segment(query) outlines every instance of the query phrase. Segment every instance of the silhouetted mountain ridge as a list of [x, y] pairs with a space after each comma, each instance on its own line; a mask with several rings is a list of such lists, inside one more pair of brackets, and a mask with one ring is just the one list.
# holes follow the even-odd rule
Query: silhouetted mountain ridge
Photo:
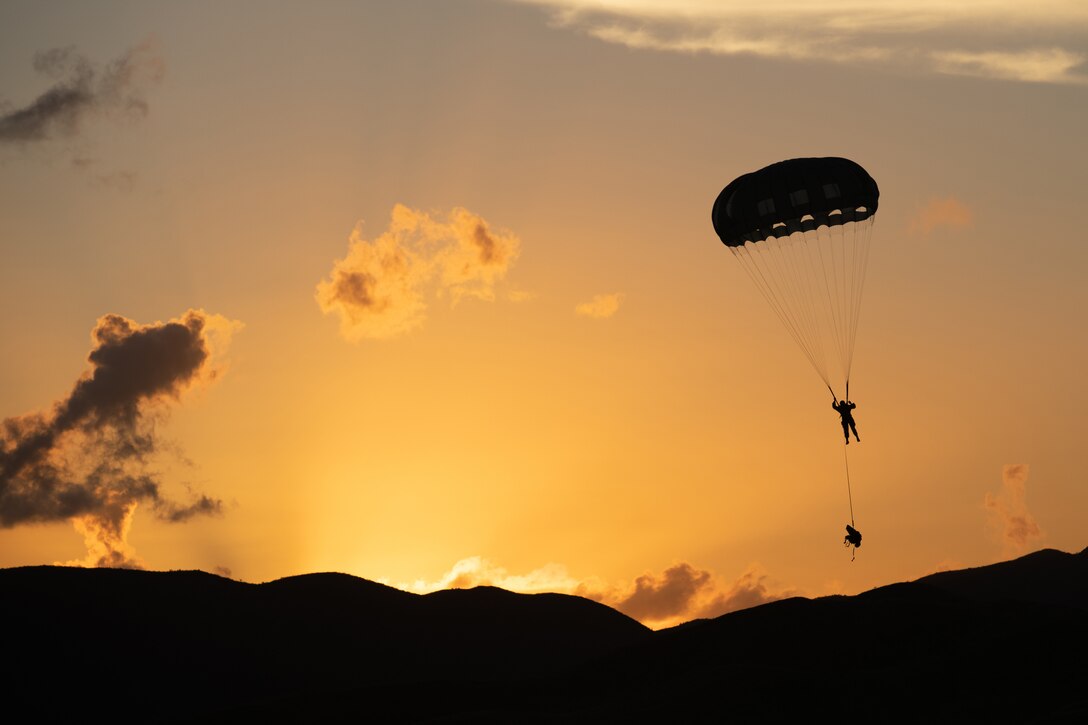
[[0, 672], [9, 706], [30, 706], [41, 721], [72, 716], [113, 691], [147, 721], [355, 719], [418, 722], [580, 722], [711, 719], [784, 720], [856, 712], [881, 722], [948, 722], [983, 718], [1021, 722], [1075, 719], [1087, 713], [1084, 652], [1088, 642], [1088, 549], [1075, 555], [1049, 549], [1001, 564], [940, 573], [850, 596], [787, 599], [654, 633], [605, 605], [564, 594], [518, 594], [489, 586], [416, 595], [345, 574], [309, 574], [253, 585], [197, 571], [161, 572], [34, 567], [0, 570], [0, 611], [9, 625]]
[[1071, 554], [1052, 549], [1044, 549], [1016, 559], [987, 566], [937, 573], [918, 579], [913, 583], [930, 585], [961, 597], [977, 601], [1016, 601], [1066, 605], [1071, 607], [1088, 608], [1088, 547], [1077, 554]]

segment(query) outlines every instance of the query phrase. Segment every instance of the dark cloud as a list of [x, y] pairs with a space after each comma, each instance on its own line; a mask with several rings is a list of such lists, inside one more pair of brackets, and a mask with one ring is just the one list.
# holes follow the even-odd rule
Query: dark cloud
[[484, 265], [490, 265], [501, 264], [505, 262], [505, 250], [496, 240], [489, 231], [485, 225], [481, 222], [476, 225], [471, 239], [478, 249], [479, 257], [479, 262]]
[[48, 414], [33, 414], [5, 419], [0, 427], [0, 527], [74, 519], [87, 540], [94, 564], [131, 565], [135, 559], [125, 552], [124, 535], [138, 503], [148, 504], [163, 521], [183, 522], [197, 515], [221, 513], [222, 502], [201, 494], [188, 504], [177, 503], [164, 495], [159, 477], [151, 468], [151, 458], [159, 448], [156, 424], [165, 414], [166, 406], [194, 383], [211, 378], [209, 335], [230, 325], [224, 319], [193, 309], [176, 321], [142, 326], [116, 314], [100, 318], [92, 333], [91, 369], [76, 382], [69, 396], [55, 403]]
[[798, 595], [797, 591], [790, 589], [772, 589], [767, 585], [768, 577], [758, 566], [751, 566], [728, 589], [715, 591], [714, 596], [702, 602], [696, 612], [698, 617], [716, 617], [726, 613], [756, 606], [788, 597]]
[[615, 607], [634, 618], [642, 620], [659, 620], [686, 613], [697, 595], [711, 584], [710, 572], [698, 570], [689, 564], [681, 563], [669, 568], [659, 577], [651, 573], [644, 574], [635, 580], [634, 589], [627, 597], [615, 603]]
[[200, 494], [194, 502], [186, 506], [182, 506], [172, 502], [161, 501], [156, 509], [161, 519], [174, 523], [184, 522], [196, 516], [203, 515], [218, 515], [222, 513], [223, 504], [220, 500], [211, 498], [206, 495]]
[[626, 589], [600, 588], [591, 583], [580, 584], [573, 593], [599, 601], [649, 625], [664, 626], [698, 618], [713, 617], [795, 595], [795, 591], [782, 589], [772, 590], [767, 584], [767, 575], [756, 565], [752, 565], [730, 586], [723, 585], [711, 572], [699, 569], [686, 562], [681, 562], [665, 570], [662, 574], [646, 573], [636, 578], [632, 586]]
[[103, 68], [98, 68], [70, 47], [37, 52], [33, 62], [35, 70], [55, 80], [54, 84], [27, 106], [5, 112], [0, 118], [0, 143], [28, 143], [41, 142], [51, 138], [75, 135], [85, 119], [94, 114], [118, 115], [139, 117], [148, 114], [148, 105], [145, 95], [147, 89], [161, 80], [164, 72], [164, 63], [150, 40], [133, 48]]

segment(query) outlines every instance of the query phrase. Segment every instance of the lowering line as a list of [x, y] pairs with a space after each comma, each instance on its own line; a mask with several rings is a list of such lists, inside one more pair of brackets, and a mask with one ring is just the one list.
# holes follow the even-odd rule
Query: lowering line
[[852, 505], [852, 497], [848, 458], [848, 448], [844, 444], [844, 456], [849, 505], [851, 526], [855, 525], [853, 508]]
[[[849, 470], [848, 453], [848, 449], [847, 445], [844, 445], [844, 458], [847, 484], [849, 508], [850, 512], [850, 524], [851, 530], [855, 526], [854, 513], [852, 503], [852, 495]], [[855, 560], [857, 546], [852, 546], [851, 561]]]

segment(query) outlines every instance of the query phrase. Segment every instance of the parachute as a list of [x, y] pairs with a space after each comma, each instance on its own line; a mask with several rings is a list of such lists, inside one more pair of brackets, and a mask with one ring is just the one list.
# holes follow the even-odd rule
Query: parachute
[[835, 398], [837, 387], [846, 389], [843, 398], [849, 398], [849, 383], [873, 222], [880, 196], [876, 182], [860, 165], [843, 157], [788, 159], [736, 178], [721, 191], [713, 206], [712, 219], [716, 233], [742, 265]]

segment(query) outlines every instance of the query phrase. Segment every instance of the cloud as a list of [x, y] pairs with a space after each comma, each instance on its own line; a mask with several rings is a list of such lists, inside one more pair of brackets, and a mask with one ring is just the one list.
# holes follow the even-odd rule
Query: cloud
[[506, 274], [519, 252], [520, 240], [510, 232], [493, 230], [483, 218], [462, 208], [456, 208], [441, 219], [399, 204], [393, 208], [389, 228], [375, 239], [369, 241], [363, 236], [361, 222], [352, 233], [347, 256], [335, 263], [329, 278], [318, 283], [315, 298], [324, 314], [339, 314], [341, 334], [348, 340], [392, 338], [420, 327], [425, 320], [429, 300], [448, 297], [455, 303], [466, 297], [494, 300], [496, 285]]
[[575, 311], [577, 315], [589, 317], [597, 319], [604, 319], [612, 317], [618, 310], [623, 297], [623, 293], [613, 293], [611, 294], [600, 294], [596, 295], [588, 302], [582, 303], [576, 306]]
[[72, 167], [77, 171], [89, 173], [91, 179], [95, 184], [125, 192], [131, 191], [135, 188], [138, 176], [136, 172], [123, 170], [113, 171], [100, 171], [100, 163], [95, 159], [78, 156], [72, 159]]
[[220, 369], [214, 361], [240, 324], [200, 310], [191, 310], [172, 322], [141, 325], [114, 313], [101, 317], [92, 332], [92, 348], [88, 357], [91, 368], [76, 382], [68, 396], [54, 403], [50, 411], [4, 419], [0, 428], [0, 526], [7, 528], [24, 524], [71, 520], [88, 543], [88, 558], [81, 563], [103, 566], [139, 566], [125, 538], [138, 503], [147, 503], [161, 520], [180, 523], [194, 516], [220, 513], [222, 502], [205, 495], [194, 495], [189, 503], [180, 503], [164, 495], [159, 475], [150, 466], [160, 446], [156, 425], [185, 390], [214, 378]]
[[681, 615], [691, 610], [696, 599], [711, 583], [711, 575], [708, 571], [696, 569], [687, 563], [680, 563], [669, 568], [660, 576], [648, 572], [636, 578], [632, 590], [627, 594], [606, 593], [586, 591], [590, 598], [607, 601], [616, 608], [639, 620], [660, 621]]
[[994, 51], [973, 52], [965, 51], [937, 51], [932, 54], [937, 69], [946, 73], [1012, 80], [1057, 83], [1076, 80], [1084, 83], [1083, 74], [1078, 74], [1078, 67], [1083, 65], [1088, 56], [1058, 48], [1045, 48], [1010, 52]]
[[33, 63], [35, 70], [55, 80], [54, 84], [28, 105], [7, 112], [0, 116], [0, 143], [39, 143], [53, 138], [73, 136], [78, 133], [83, 122], [94, 115], [118, 117], [143, 117], [149, 112], [145, 95], [147, 89], [162, 80], [165, 66], [155, 47], [154, 41], [149, 40], [133, 48], [103, 68], [97, 67], [70, 47], [41, 51], [35, 55]]
[[548, 564], [523, 575], [512, 575], [507, 570], [480, 556], [474, 556], [460, 560], [447, 572], [435, 582], [430, 582], [420, 579], [408, 584], [396, 585], [402, 589], [419, 593], [424, 593], [447, 589], [473, 588], [477, 586], [493, 586], [524, 593], [555, 592], [570, 592], [580, 583], [568, 574], [566, 568], [558, 564]]
[[925, 572], [923, 576], [929, 575], [935, 573], [950, 571], [956, 571], [962, 569], [968, 568], [968, 565], [956, 559], [942, 559], [930, 569]]
[[649, 572], [637, 577], [631, 586], [600, 588], [591, 583], [581, 585], [574, 593], [604, 603], [648, 625], [657, 628], [670, 626], [693, 619], [713, 617], [795, 595], [797, 591], [771, 586], [767, 575], [758, 564], [752, 564], [732, 583], [726, 584], [707, 570], [699, 569], [684, 561], [670, 567], [659, 575]]
[[909, 230], [913, 233], [930, 234], [936, 229], [942, 227], [953, 229], [969, 228], [972, 224], [974, 216], [970, 207], [953, 196], [943, 199], [937, 198], [931, 199], [916, 213], [909, 225]]
[[1013, 0], [979, 0], [952, 6], [942, 0], [887, 0], [878, 4], [863, 0], [833, 0], [809, 4], [794, 0], [765, 0], [756, 6], [713, 0], [511, 0], [547, 8], [556, 26], [571, 28], [601, 40], [637, 49], [673, 52], [752, 56], [808, 62], [884, 64], [889, 67], [920, 68], [933, 72], [1029, 82], [1088, 83], [1085, 48], [1088, 43], [1088, 6], [1078, 0], [1037, 0], [1031, 4]]
[[711, 617], [796, 595], [796, 591], [772, 586], [767, 575], [758, 564], [753, 564], [732, 583], [726, 584], [710, 572], [683, 562], [673, 565], [659, 575], [648, 572], [636, 578], [633, 583], [606, 584], [595, 578], [580, 580], [571, 576], [565, 566], [551, 563], [522, 575], [515, 575], [484, 558], [476, 556], [460, 560], [436, 582], [417, 581], [397, 586], [402, 589], [422, 593], [445, 589], [493, 586], [524, 593], [557, 592], [577, 595], [603, 603], [654, 628], [667, 627], [696, 618]]
[[536, 295], [532, 292], [526, 290], [516, 289], [508, 292], [507, 297], [508, 300], [515, 303], [526, 302], [534, 299]]
[[1005, 556], [1016, 556], [1024, 553], [1032, 543], [1042, 538], [1044, 534], [1027, 508], [1026, 501], [1026, 483], [1029, 471], [1028, 464], [1007, 464], [1003, 467], [1002, 478], [1002, 490], [996, 494], [987, 492], [984, 501], [984, 506], [989, 512], [991, 525], [999, 534]]
[[74, 527], [84, 537], [87, 553], [85, 558], [56, 563], [65, 566], [127, 568], [143, 568], [144, 564], [126, 540], [138, 502], [131, 500], [120, 503], [107, 504], [112, 509], [106, 513], [100, 512], [94, 515], [83, 515], [72, 519]]

